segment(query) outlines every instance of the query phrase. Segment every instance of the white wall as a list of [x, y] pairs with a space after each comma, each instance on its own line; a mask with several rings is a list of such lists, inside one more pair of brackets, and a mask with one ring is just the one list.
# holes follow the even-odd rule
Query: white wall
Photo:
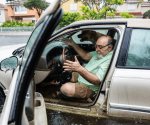
[[0, 9], [0, 26], [4, 21], [5, 23], [5, 13], [3, 9]]

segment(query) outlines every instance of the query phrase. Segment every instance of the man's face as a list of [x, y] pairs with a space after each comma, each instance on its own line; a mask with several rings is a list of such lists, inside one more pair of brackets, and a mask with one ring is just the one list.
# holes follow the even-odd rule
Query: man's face
[[111, 45], [108, 45], [108, 37], [104, 36], [103, 36], [99, 38], [96, 43], [95, 48], [97, 53], [103, 56], [107, 55], [112, 49]]

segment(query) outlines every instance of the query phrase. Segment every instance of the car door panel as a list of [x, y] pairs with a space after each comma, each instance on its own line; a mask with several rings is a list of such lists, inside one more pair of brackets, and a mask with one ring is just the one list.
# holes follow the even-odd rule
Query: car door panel
[[[15, 71], [12, 82], [10, 86], [10, 88], [7, 100], [5, 102], [3, 110], [1, 117], [1, 123], [2, 125], [13, 124], [20, 125], [22, 122], [23, 108], [25, 104], [26, 97], [29, 85], [31, 83], [33, 74], [33, 64], [35, 64], [36, 63], [35, 58], [31, 58], [34, 54], [34, 56], [40, 54], [39, 48], [41, 48], [47, 43], [43, 44], [43, 40], [45, 43], [50, 37], [62, 15], [62, 10], [58, 7], [60, 7], [60, 1], [56, 0], [54, 1], [52, 1], [52, 2], [45, 12], [46, 13], [43, 13], [40, 19], [37, 23], [35, 28], [30, 37], [24, 52], [24, 54], [21, 66], [18, 71], [19, 72]], [[35, 110], [34, 107], [33, 110]], [[31, 64], [30, 66], [28, 65]], [[36, 120], [35, 118], [34, 121]], [[38, 42], [38, 46], [37, 44]]]
[[40, 71], [36, 70], [35, 73], [34, 77], [35, 83], [35, 84], [39, 84], [40, 83], [46, 79], [50, 72], [51, 71], [45, 71], [47, 70], [43, 71]]
[[[111, 109], [115, 108], [117, 110], [118, 108], [118, 112], [117, 116], [121, 111], [122, 113], [126, 110], [131, 112], [136, 112], [134, 114], [138, 113], [139, 112], [143, 113], [145, 112], [150, 113], [150, 102], [149, 100], [150, 96], [149, 92], [150, 88], [149, 81], [150, 83], [150, 77], [149, 75], [150, 71], [148, 70], [136, 70], [135, 72], [135, 69], [116, 69], [113, 76], [111, 83], [110, 91], [109, 95], [110, 103], [109, 102], [110, 108], [110, 114], [113, 114], [113, 112], [111, 112]], [[130, 115], [132, 118], [133, 114], [133, 113], [132, 114], [128, 113], [128, 117]], [[150, 114], [146, 114], [149, 115], [150, 118]]]
[[7, 72], [1, 71], [0, 72], [1, 79], [0, 82], [1, 85], [0, 85], [5, 91], [5, 89], [8, 90], [12, 79], [12, 75], [13, 71], [12, 70], [10, 71], [5, 71]]
[[40, 93], [36, 92], [35, 95], [35, 111], [34, 109], [35, 119], [34, 117], [35, 121], [35, 125], [42, 125], [40, 124], [44, 125], [47, 125], [47, 120], [46, 109], [45, 102], [43, 97]]
[[[146, 118], [150, 118], [150, 102], [149, 100], [150, 96], [149, 92], [150, 88], [150, 83], [149, 85], [150, 80], [149, 59], [150, 54], [149, 51], [150, 46], [149, 43], [149, 36], [150, 30], [148, 29], [134, 29], [131, 28], [127, 31], [129, 31], [125, 36], [128, 34], [129, 37], [124, 41], [123, 40], [124, 48], [121, 48], [120, 56], [118, 59], [118, 63], [114, 71], [110, 85], [109, 101], [108, 106], [109, 114], [117, 116], [122, 114], [125, 117], [131, 117]], [[140, 33], [140, 36], [137, 35]]]

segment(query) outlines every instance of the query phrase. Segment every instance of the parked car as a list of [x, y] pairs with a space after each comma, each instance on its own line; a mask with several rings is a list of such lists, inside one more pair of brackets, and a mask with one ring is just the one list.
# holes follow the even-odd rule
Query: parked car
[[[62, 11], [60, 7], [60, 0], [55, 0], [50, 5], [37, 23], [24, 50], [20, 61], [16, 55], [1, 61], [0, 69], [7, 73], [8, 70], [14, 69], [13, 78], [9, 88], [1, 115], [1, 119], [0, 120], [2, 125], [12, 124], [21, 125], [35, 124], [36, 125], [47, 125], [46, 108], [64, 112], [103, 118], [109, 119], [110, 118], [117, 118], [121, 119], [128, 118], [131, 120], [140, 119], [145, 119], [150, 120], [150, 103], [149, 99], [150, 95], [149, 91], [150, 89], [150, 73], [149, 69], [150, 65], [150, 46], [149, 42], [150, 36], [150, 20], [146, 19], [126, 19], [90, 20], [76, 22], [57, 31], [53, 34], [54, 31], [60, 20], [62, 15]], [[100, 85], [98, 93], [90, 100], [83, 100], [68, 98], [64, 98], [57, 95], [60, 86], [71, 79], [71, 72], [64, 72], [63, 67], [63, 57], [72, 60], [76, 55], [78, 58], [80, 63], [83, 65], [88, 62], [83, 61], [75, 51], [63, 41], [67, 38], [72, 38], [75, 42], [77, 44], [85, 50], [90, 52], [94, 50], [94, 42], [87, 40], [81, 40], [80, 35], [85, 30], [97, 31], [98, 33], [110, 35], [115, 43], [112, 59], [104, 79]]]

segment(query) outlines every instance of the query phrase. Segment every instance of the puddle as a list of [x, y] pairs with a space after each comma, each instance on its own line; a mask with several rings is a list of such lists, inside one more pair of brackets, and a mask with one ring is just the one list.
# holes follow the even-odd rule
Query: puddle
[[150, 121], [142, 120], [137, 121], [133, 120], [118, 119], [110, 118], [112, 119], [97, 118], [84, 116], [71, 114], [67, 113], [53, 111], [51, 110], [47, 110], [48, 120], [48, 125], [150, 125]]

